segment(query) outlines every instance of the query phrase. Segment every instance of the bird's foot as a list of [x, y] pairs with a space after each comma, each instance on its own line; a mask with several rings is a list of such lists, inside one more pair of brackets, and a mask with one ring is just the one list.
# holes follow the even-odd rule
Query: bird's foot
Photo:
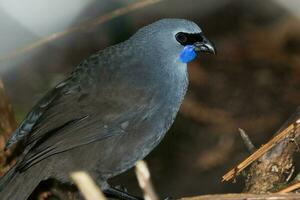
[[108, 187], [110, 188], [103, 190], [103, 192], [106, 196], [106, 197], [110, 198], [114, 198], [122, 200], [144, 200], [143, 198], [132, 195], [128, 193], [126, 187], [124, 190], [124, 187], [120, 188], [121, 187], [116, 188], [112, 187]]

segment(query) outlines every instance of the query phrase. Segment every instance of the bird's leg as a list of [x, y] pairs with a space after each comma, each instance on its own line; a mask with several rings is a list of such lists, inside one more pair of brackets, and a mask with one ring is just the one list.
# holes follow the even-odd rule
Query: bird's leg
[[113, 187], [116, 189], [127, 193], [128, 193], [128, 189], [124, 186], [122, 185], [118, 185]]
[[103, 189], [103, 193], [107, 196], [105, 197], [112, 198], [116, 198], [122, 200], [144, 200], [143, 198], [132, 195], [126, 192], [115, 188], [110, 186], [110, 187], [104, 190]]

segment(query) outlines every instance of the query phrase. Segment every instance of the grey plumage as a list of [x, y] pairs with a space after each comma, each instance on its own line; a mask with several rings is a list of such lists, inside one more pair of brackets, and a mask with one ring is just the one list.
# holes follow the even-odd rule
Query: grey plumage
[[[18, 142], [24, 144], [24, 149], [15, 167], [0, 180], [0, 195], [2, 200], [26, 199], [40, 181], [51, 177], [69, 183], [69, 172], [77, 170], [86, 170], [95, 178], [103, 190], [107, 187], [106, 180], [132, 167], [137, 160], [142, 159], [159, 143], [173, 122], [187, 89], [188, 81], [186, 63], [179, 62], [178, 57], [183, 47], [176, 40], [174, 36], [177, 32], [196, 33], [201, 33], [200, 28], [192, 22], [179, 19], [164, 19], [143, 28], [125, 42], [109, 47], [91, 56], [77, 66], [69, 78], [59, 84], [38, 102], [9, 140], [7, 144], [7, 148]], [[26, 178], [26, 184], [23, 183]]]

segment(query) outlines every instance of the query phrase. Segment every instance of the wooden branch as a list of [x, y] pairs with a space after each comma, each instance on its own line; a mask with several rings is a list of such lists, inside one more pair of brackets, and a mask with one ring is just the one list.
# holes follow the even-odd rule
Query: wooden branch
[[250, 153], [253, 153], [256, 149], [256, 148], [253, 144], [251, 140], [248, 135], [243, 129], [240, 128], [238, 129], [241, 137], [245, 145]]
[[300, 108], [298, 108], [297, 112], [293, 115], [277, 133], [272, 139], [256, 151], [242, 162], [236, 167], [223, 176], [223, 180], [229, 180], [234, 177], [248, 166], [252, 164], [249, 169], [245, 183], [245, 187], [244, 191], [250, 193], [265, 193], [272, 192], [281, 191], [281, 193], [290, 191], [295, 186], [290, 186], [285, 189], [281, 189], [287, 185], [294, 171], [293, 160], [293, 156], [295, 152], [300, 150], [298, 143], [300, 143]]
[[135, 169], [136, 174], [140, 188], [143, 190], [145, 200], [157, 200], [159, 199], [158, 196], [155, 191], [150, 177], [150, 173], [147, 165], [145, 161], [140, 160], [140, 161], [137, 162]]
[[300, 188], [300, 182], [295, 182], [297, 183], [292, 184], [285, 188], [277, 192], [278, 193], [282, 194], [283, 193], [288, 193]]
[[106, 14], [97, 17], [88, 21], [84, 22], [77, 26], [73, 27], [71, 27], [61, 32], [57, 32], [39, 40], [28, 45], [15, 50], [16, 51], [10, 52], [2, 56], [0, 56], [0, 62], [11, 59], [19, 55], [33, 50], [46, 44], [50, 42], [66, 36], [73, 33], [81, 31], [90, 30], [90, 28], [97, 26], [115, 18], [121, 16], [150, 5], [163, 1], [164, 0], [142, 0], [124, 7], [122, 7]]
[[[287, 186], [294, 171], [293, 155], [299, 150], [298, 144], [300, 141], [300, 119], [299, 121], [300, 113], [300, 109], [298, 109], [295, 115], [290, 118], [285, 124], [282, 129], [287, 129], [284, 127], [288, 127], [292, 124], [294, 125], [294, 129], [290, 131], [288, 135], [279, 142], [271, 149], [261, 157], [250, 167], [246, 180], [245, 185], [245, 191], [252, 193], [261, 193], [282, 191], [282, 192], [290, 190], [281, 190]], [[282, 132], [280, 129], [278, 136]]]
[[300, 200], [300, 194], [256, 194], [247, 194], [244, 193], [240, 194], [225, 194], [211, 195], [207, 195], [192, 197], [186, 197], [179, 199], [182, 200]]
[[81, 192], [85, 198], [87, 200], [106, 200], [106, 199], [104, 195], [101, 191], [100, 189], [93, 180], [86, 172], [80, 171], [78, 172], [73, 172], [71, 175], [71, 177]]
[[234, 168], [228, 172], [222, 177], [222, 181], [228, 181], [235, 177], [238, 174], [248, 166], [262, 156], [272, 148], [284, 139], [288, 137], [298, 129], [300, 125], [300, 118], [294, 121], [296, 122], [291, 124], [286, 128], [274, 137], [272, 139], [257, 150], [251, 155]]

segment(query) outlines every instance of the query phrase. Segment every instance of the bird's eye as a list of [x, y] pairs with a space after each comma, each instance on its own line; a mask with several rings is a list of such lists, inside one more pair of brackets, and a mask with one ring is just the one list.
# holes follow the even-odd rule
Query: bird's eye
[[175, 37], [178, 42], [182, 44], [186, 43], [188, 39], [186, 35], [184, 33], [180, 32], [176, 34]]

